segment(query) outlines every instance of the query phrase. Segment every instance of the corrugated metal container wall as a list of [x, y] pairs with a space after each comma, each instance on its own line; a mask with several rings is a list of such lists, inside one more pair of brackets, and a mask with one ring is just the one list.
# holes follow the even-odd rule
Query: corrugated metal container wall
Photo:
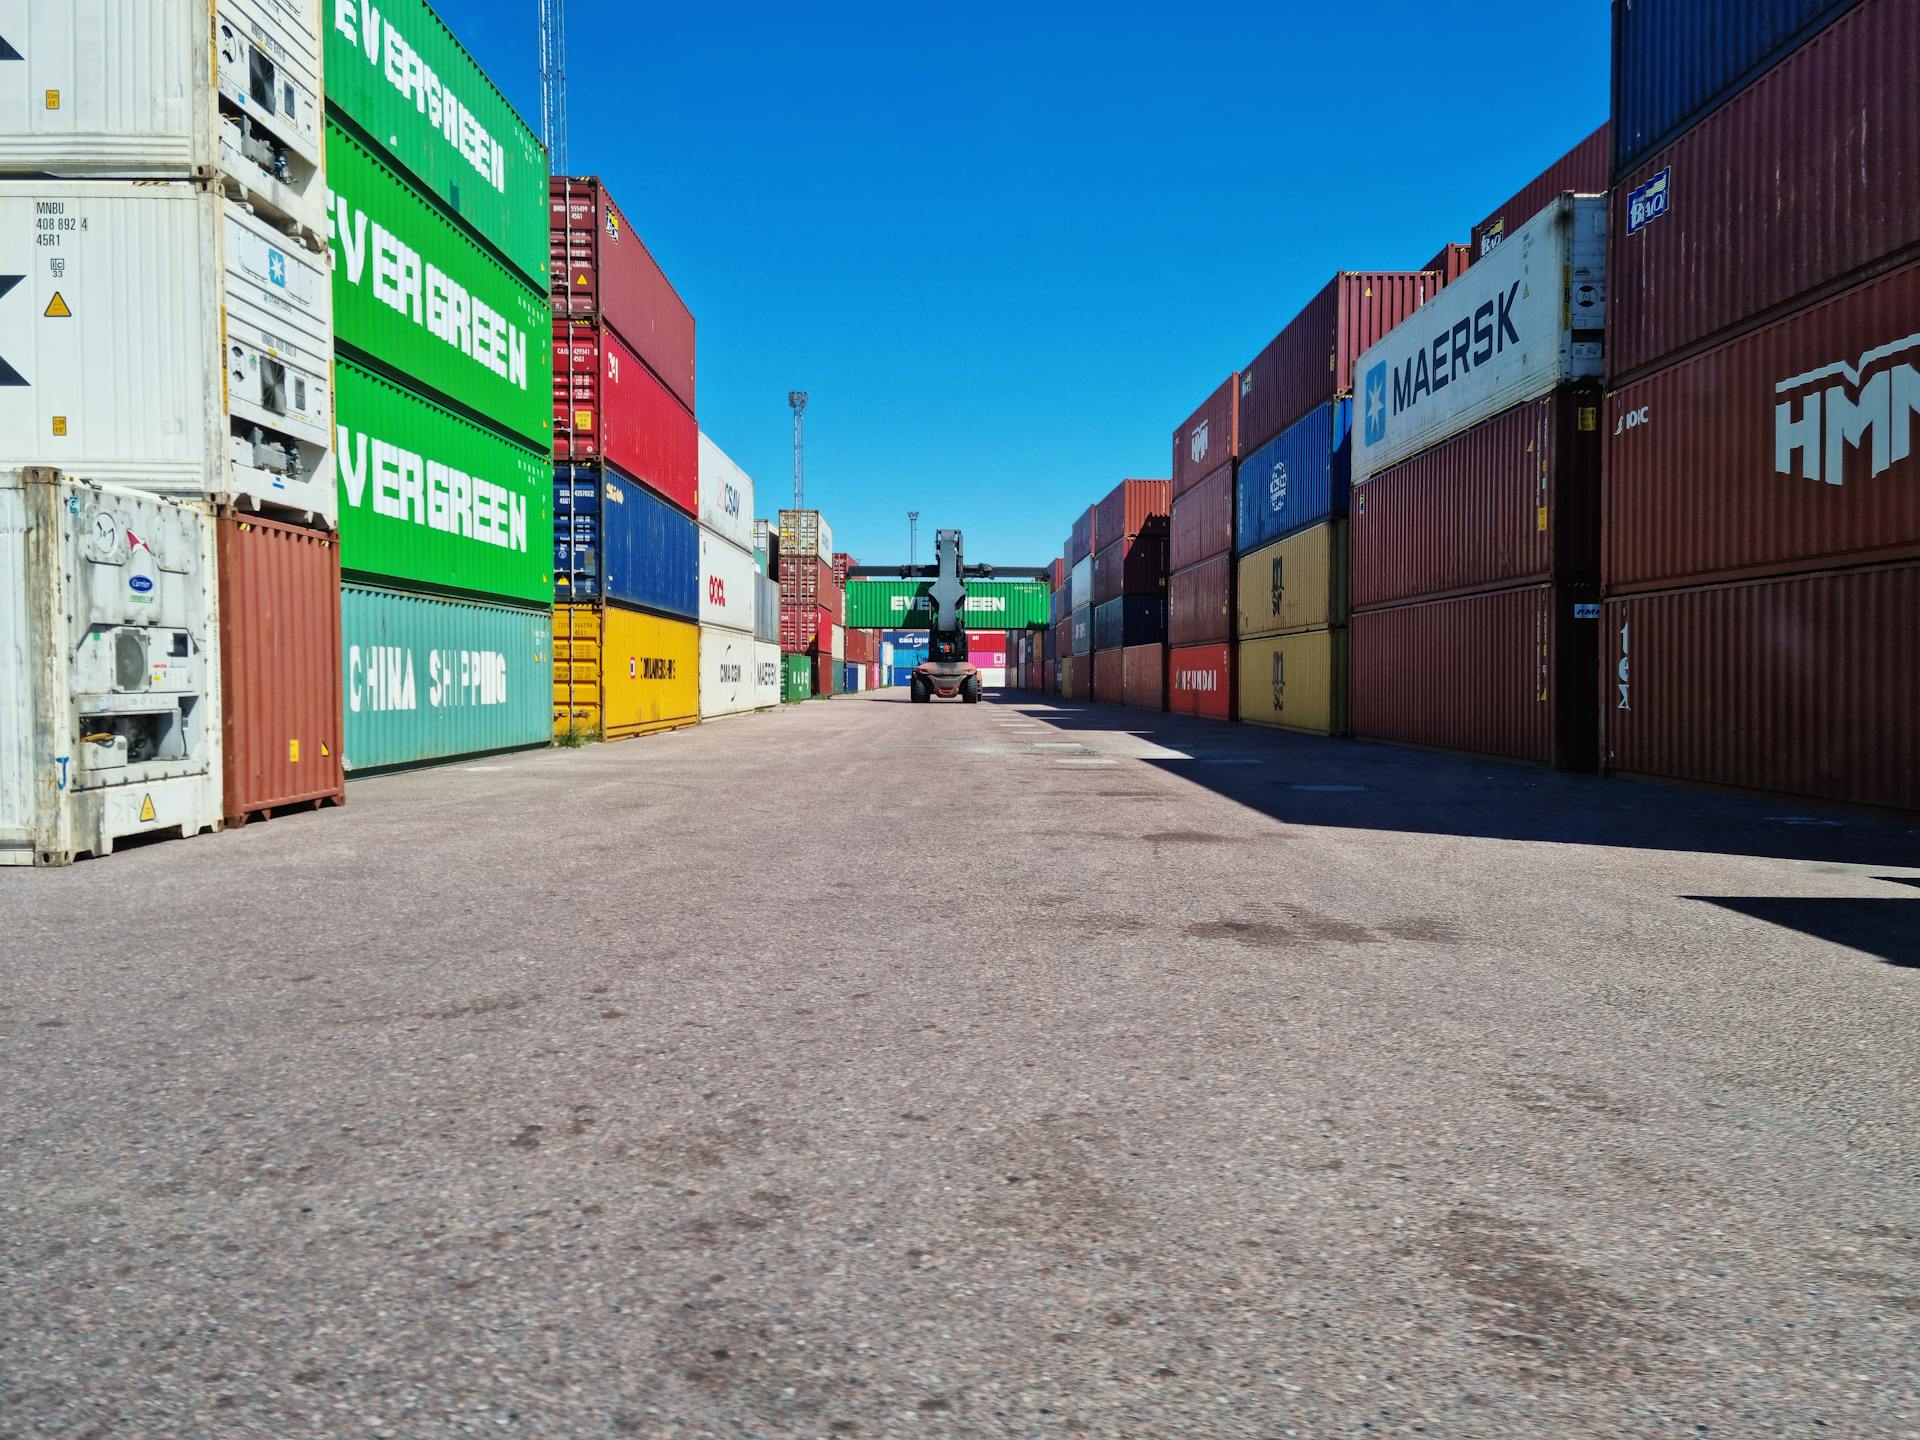
[[1324, 628], [1242, 641], [1237, 654], [1239, 719], [1249, 723], [1339, 737], [1347, 732], [1348, 632]]
[[1237, 563], [1237, 637], [1245, 639], [1293, 631], [1344, 625], [1348, 618], [1348, 551], [1345, 522], [1334, 521], [1310, 528], [1240, 557]]
[[823, 607], [783, 603], [781, 610], [781, 630], [779, 643], [783, 653], [800, 653], [816, 649], [822, 636], [826, 636], [829, 653], [831, 648], [831, 633], [834, 622], [829, 612]]
[[1314, 410], [1241, 462], [1236, 484], [1236, 544], [1241, 551], [1258, 548], [1286, 534], [1348, 513], [1353, 405], [1345, 398]]
[[[1614, 309], [1607, 336], [1611, 376], [1629, 379], [1668, 358], [1920, 245], [1920, 24], [1920, 7], [1911, 0], [1867, 0], [1668, 147], [1625, 176], [1614, 198]], [[1649, 185], [1665, 192], [1656, 212], [1644, 208]]]
[[1353, 390], [1355, 360], [1435, 292], [1435, 280], [1421, 272], [1347, 273], [1338, 275], [1312, 299], [1294, 320], [1241, 372], [1239, 390], [1239, 453], [1252, 453], [1314, 408]]
[[327, 0], [325, 23], [325, 98], [392, 154], [402, 168], [500, 253], [536, 288], [547, 284], [546, 150], [514, 108], [424, 0], [380, 0], [379, 4]]
[[1128, 479], [1121, 482], [1095, 506], [1094, 528], [1097, 548], [1103, 548], [1125, 537], [1140, 534], [1155, 517], [1166, 517], [1170, 508], [1170, 482], [1166, 480]]
[[[335, 343], [349, 346], [420, 387], [434, 391], [501, 428], [544, 447], [551, 443], [552, 320], [542, 296], [353, 136], [330, 120], [326, 129], [326, 181], [333, 196], [332, 248]], [[426, 303], [423, 269], [429, 265], [440, 273], [433, 304]], [[454, 303], [464, 291], [465, 309]]]
[[1364, 608], [1549, 579], [1591, 584], [1598, 581], [1601, 434], [1599, 389], [1582, 387], [1526, 402], [1378, 475], [1353, 491], [1350, 526], [1353, 605]]
[[1054, 654], [1055, 660], [1063, 660], [1073, 653], [1073, 629], [1070, 611], [1068, 618], [1055, 625], [1052, 630]]
[[1124, 651], [1120, 649], [1097, 650], [1093, 656], [1093, 688], [1091, 698], [1101, 703], [1121, 703], [1124, 695]]
[[821, 697], [828, 697], [840, 693], [840, 664], [833, 659], [830, 652], [820, 652], [813, 657], [813, 677], [814, 695]]
[[420, 595], [348, 582], [340, 591], [345, 710], [343, 766], [350, 774], [549, 743], [553, 734], [549, 706], [554, 678], [551, 611]]
[[697, 618], [700, 605], [698, 528], [692, 517], [621, 474], [600, 467], [568, 471], [563, 466], [555, 474], [556, 593], [561, 601], [605, 598], [690, 619]]
[[845, 623], [845, 594], [834, 582], [829, 562], [817, 557], [783, 557], [781, 564], [781, 586], [784, 605], [798, 605], [804, 608], [816, 606], [825, 611], [833, 623]]
[[1737, 575], [1760, 567], [1811, 568], [1866, 556], [1889, 558], [1920, 552], [1920, 447], [1911, 443], [1920, 378], [1914, 335], [1920, 310], [1920, 264], [1902, 269], [1610, 394], [1605, 415], [1603, 577], [1610, 593], [1622, 587], [1661, 588], [1691, 579]]
[[752, 479], [703, 432], [698, 437], [698, 517], [700, 524], [712, 532], [750, 552], [753, 548], [754, 485]]
[[1092, 603], [1093, 589], [1093, 559], [1089, 556], [1076, 561], [1071, 571], [1069, 587], [1069, 610], [1083, 609]]
[[1211, 477], [1186, 491], [1174, 503], [1169, 525], [1168, 563], [1170, 571], [1179, 571], [1216, 555], [1231, 552], [1234, 541], [1234, 466], [1224, 466]]
[[618, 739], [696, 723], [699, 713], [699, 633], [696, 624], [614, 606], [556, 606], [554, 613], [553, 727], [556, 734], [596, 734], [605, 739]]
[[228, 826], [242, 825], [251, 816], [286, 806], [344, 799], [342, 673], [339, 548], [330, 534], [227, 513], [216, 524], [221, 645], [220, 705], [224, 752], [224, 815]]
[[1097, 606], [1123, 594], [1151, 594], [1164, 595], [1168, 570], [1168, 540], [1165, 517], [1157, 517], [1151, 522], [1156, 529], [1127, 538], [1118, 539], [1100, 549], [1094, 557], [1092, 600]]
[[700, 625], [730, 629], [751, 636], [755, 623], [756, 576], [750, 553], [720, 537], [698, 528], [699, 574], [697, 588], [699, 621]]
[[604, 459], [691, 515], [698, 511], [699, 433], [694, 418], [646, 367], [638, 363], [619, 336], [591, 320], [555, 319], [553, 327], [554, 364], [554, 454], [556, 463]]
[[1565, 769], [1591, 769], [1597, 761], [1598, 620], [1576, 616], [1574, 597], [1554, 586], [1539, 585], [1353, 614], [1351, 625], [1351, 723], [1354, 736], [1522, 760]]
[[555, 314], [598, 312], [691, 413], [695, 413], [695, 321], [693, 315], [597, 177], [555, 177], [550, 181], [549, 215], [551, 262], [548, 274]]
[[1471, 254], [1474, 261], [1485, 257], [1563, 193], [1602, 195], [1610, 189], [1612, 153], [1610, 124], [1603, 124], [1474, 227], [1471, 238]]
[[804, 654], [790, 654], [783, 657], [781, 698], [784, 704], [809, 699], [812, 692], [812, 661]]
[[553, 524], [553, 467], [545, 452], [524, 447], [340, 356], [336, 359], [336, 470], [340, 484], [340, 564], [351, 572], [396, 579], [413, 585], [523, 601], [548, 601], [554, 593], [547, 539]]
[[776, 643], [757, 640], [754, 645], [755, 667], [755, 705], [760, 708], [770, 708], [779, 705], [783, 698], [783, 658]]
[[1231, 461], [1241, 453], [1238, 441], [1240, 374], [1232, 373], [1173, 434], [1169, 502]]
[[1234, 618], [1230, 610], [1230, 591], [1235, 562], [1231, 554], [1222, 554], [1170, 576], [1168, 592], [1168, 642], [1177, 646], [1190, 646], [1231, 639]]
[[1086, 511], [1075, 519], [1068, 543], [1067, 555], [1076, 570], [1080, 562], [1091, 557], [1096, 545], [1094, 530], [1095, 510], [1090, 506]]
[[1605, 607], [1608, 686], [1604, 694], [1609, 768], [1618, 772], [1920, 811], [1920, 624], [1920, 566], [1906, 564], [1788, 579], [1713, 586], [1609, 601]]
[[701, 625], [698, 634], [698, 707], [700, 718], [706, 719], [752, 711], [756, 704], [757, 684], [755, 643], [750, 636], [731, 630]]
[[1230, 647], [1223, 643], [1170, 649], [1168, 660], [1168, 709], [1173, 713], [1222, 720], [1229, 719], [1233, 702]]
[[1094, 608], [1094, 648], [1098, 650], [1117, 649], [1129, 646], [1164, 642], [1166, 632], [1166, 599], [1157, 596], [1120, 596]]
[[1450, 241], [1429, 261], [1420, 267], [1422, 272], [1432, 274], [1443, 288], [1466, 273], [1470, 265], [1473, 252], [1469, 246]]
[[1004, 668], [1007, 663], [1008, 636], [1004, 632], [968, 630], [966, 634], [968, 645], [968, 661], [982, 668]]
[[754, 635], [757, 641], [774, 645], [778, 650], [781, 605], [778, 581], [769, 576], [756, 574], [755, 579], [756, 599], [754, 611]]
[[[856, 577], [849, 581], [845, 593], [847, 623], [864, 628], [888, 629], [907, 624], [927, 625], [932, 618], [931, 581], [881, 580]], [[1050, 622], [1051, 598], [1040, 581], [969, 581], [963, 608], [963, 622], [981, 629], [1019, 629]]]
[[1128, 646], [1123, 652], [1123, 683], [1122, 702], [1128, 706], [1158, 712], [1164, 711], [1166, 704], [1166, 649], [1162, 644]]
[[1612, 129], [1616, 176], [1717, 107], [1799, 45], [1854, 6], [1860, 0], [1690, 0], [1615, 0], [1613, 11], [1613, 84]]
[[1083, 655], [1091, 653], [1093, 646], [1092, 611], [1091, 606], [1076, 608], [1071, 614], [1070, 620], [1071, 638], [1071, 652], [1076, 655]]

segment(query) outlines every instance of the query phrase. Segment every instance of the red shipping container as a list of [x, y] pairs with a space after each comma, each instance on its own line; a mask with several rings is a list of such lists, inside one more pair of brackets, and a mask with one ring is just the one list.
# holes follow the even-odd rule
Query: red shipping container
[[1920, 338], [1920, 263], [1881, 278], [1653, 375], [1609, 396], [1605, 416], [1603, 576], [1610, 594], [1624, 588], [1671, 589], [1681, 582], [1836, 566], [1858, 558], [1920, 556]]
[[[1816, 293], [1822, 293], [1892, 256], [1910, 260], [1920, 243], [1920, 12], [1913, 0], [1869, 0], [1800, 48], [1740, 95], [1626, 176], [1614, 195], [1607, 326], [1609, 373], [1617, 383]], [[1666, 171], [1668, 208], [1630, 233], [1635, 193]]]
[[1230, 553], [1234, 546], [1235, 516], [1234, 467], [1228, 464], [1175, 500], [1169, 524], [1168, 569], [1177, 572], [1217, 555]]
[[1568, 193], [1603, 195], [1609, 191], [1612, 159], [1610, 124], [1604, 124], [1472, 228], [1471, 257], [1481, 259], [1562, 195]]
[[827, 613], [832, 623], [844, 623], [844, 592], [834, 583], [831, 563], [815, 555], [782, 556], [780, 563], [780, 583], [783, 603], [807, 607], [818, 606]]
[[1250, 455], [1315, 407], [1353, 391], [1353, 366], [1358, 357], [1437, 292], [1437, 281], [1422, 272], [1342, 273], [1327, 284], [1257, 357], [1239, 374], [1238, 453]]
[[1173, 645], [1196, 645], [1232, 638], [1232, 583], [1234, 575], [1234, 560], [1230, 554], [1222, 554], [1175, 573], [1168, 580], [1168, 640]]
[[1117, 540], [1103, 547], [1095, 554], [1093, 570], [1093, 604], [1097, 606], [1111, 599], [1128, 594], [1160, 594], [1165, 591], [1168, 573], [1168, 537], [1165, 531], [1165, 517], [1156, 517], [1154, 523], [1159, 529]]
[[695, 409], [695, 319], [597, 177], [555, 177], [550, 180], [550, 290], [556, 315], [600, 314], [692, 413]]
[[1903, 564], [1703, 587], [1611, 600], [1605, 605], [1607, 768], [1615, 772], [1913, 811], [1920, 810], [1920, 724], [1920, 565]]
[[1143, 645], [1124, 648], [1122, 702], [1127, 706], [1159, 712], [1166, 708], [1166, 647], [1159, 645]]
[[797, 654], [812, 651], [822, 635], [829, 635], [834, 622], [829, 612], [817, 605], [789, 603], [782, 599], [780, 644], [783, 653]]
[[698, 428], [694, 418], [638, 359], [618, 336], [595, 321], [556, 319], [554, 326], [554, 454], [557, 461], [583, 463], [603, 460], [692, 515], [698, 512]]
[[1229, 376], [1173, 434], [1170, 497], [1176, 497], [1244, 453], [1239, 444], [1239, 398], [1241, 377], [1237, 372]]
[[1222, 643], [1170, 649], [1168, 657], [1168, 709], [1173, 713], [1222, 720], [1230, 719], [1232, 696], [1231, 656], [1229, 646]]
[[343, 681], [339, 549], [335, 535], [231, 512], [220, 515], [216, 528], [220, 620], [222, 741], [224, 749], [224, 818], [230, 828], [288, 806], [344, 803], [344, 773], [342, 761]]
[[1170, 482], [1165, 480], [1126, 479], [1095, 505], [1094, 531], [1098, 548], [1103, 548], [1116, 540], [1141, 533], [1156, 517], [1164, 519], [1170, 510]]
[[1576, 388], [1522, 403], [1354, 488], [1349, 522], [1352, 605], [1365, 608], [1546, 580], [1593, 584], [1599, 579], [1600, 435], [1601, 393], [1595, 388]]
[[1043, 674], [1044, 662], [1036, 660], [1029, 663], [1026, 669], [1026, 687], [1029, 691], [1038, 692], [1044, 691]]
[[1349, 711], [1353, 736], [1528, 761], [1561, 769], [1593, 769], [1597, 763], [1599, 631], [1595, 591], [1540, 585], [1355, 613], [1350, 624]]
[[814, 657], [814, 695], [819, 696], [831, 696], [840, 692], [840, 672], [844, 662], [833, 658], [828, 650], [823, 647], [816, 650]]
[[1122, 702], [1124, 693], [1124, 650], [1117, 648], [1094, 652], [1093, 657], [1093, 699], [1098, 702], [1118, 704]]
[[1095, 543], [1095, 508], [1091, 506], [1075, 519], [1066, 550], [1069, 567], [1094, 553]]
[[1008, 662], [1008, 631], [966, 631], [969, 662], [978, 668], [1004, 669]]
[[1049, 590], [1056, 592], [1065, 586], [1067, 579], [1067, 566], [1064, 559], [1057, 557], [1051, 561], [1051, 573], [1049, 579]]
[[1433, 258], [1420, 268], [1425, 272], [1434, 275], [1441, 288], [1462, 276], [1470, 266], [1472, 251], [1469, 246], [1449, 241]]

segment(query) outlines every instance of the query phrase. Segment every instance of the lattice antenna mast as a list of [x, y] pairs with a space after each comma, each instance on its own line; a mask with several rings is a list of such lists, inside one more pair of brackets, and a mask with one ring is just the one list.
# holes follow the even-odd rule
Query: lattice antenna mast
[[803, 418], [808, 399], [808, 393], [804, 391], [790, 391], [788, 399], [793, 412], [793, 452], [794, 490], [793, 509], [798, 511], [804, 508], [804, 455]]
[[540, 36], [541, 134], [549, 154], [550, 174], [563, 176], [570, 173], [568, 161], [565, 0], [537, 0]]

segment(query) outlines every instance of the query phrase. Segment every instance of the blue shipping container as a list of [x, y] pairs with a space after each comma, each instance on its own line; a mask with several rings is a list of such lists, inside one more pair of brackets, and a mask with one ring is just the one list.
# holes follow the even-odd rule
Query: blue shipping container
[[1076, 655], [1089, 654], [1094, 649], [1093, 642], [1092, 611], [1090, 606], [1076, 607], [1071, 613], [1071, 643], [1072, 653]]
[[1289, 533], [1347, 514], [1351, 460], [1352, 400], [1340, 399], [1316, 409], [1240, 463], [1236, 484], [1236, 553], [1247, 553]]
[[563, 467], [556, 467], [554, 484], [555, 589], [558, 602], [607, 600], [686, 619], [698, 619], [699, 562], [697, 521], [611, 467]]
[[1686, 131], [1850, 9], [1861, 0], [1616, 0], [1613, 11], [1613, 92], [1612, 127], [1616, 178]]
[[892, 670], [892, 685], [897, 686], [908, 686], [911, 681], [914, 667], [897, 665]]
[[1094, 610], [1094, 650], [1108, 650], [1126, 646], [1164, 643], [1166, 636], [1166, 598], [1161, 595], [1122, 595], [1102, 604]]

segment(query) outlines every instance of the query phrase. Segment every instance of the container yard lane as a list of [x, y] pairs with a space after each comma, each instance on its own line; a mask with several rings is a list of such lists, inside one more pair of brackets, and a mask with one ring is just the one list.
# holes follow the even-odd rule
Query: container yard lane
[[6, 877], [0, 1001], [0, 1436], [343, 1437], [1333, 1436], [1910, 1436], [1920, 1432], [1914, 1327], [1920, 1316], [1920, 834], [1893, 821], [999, 692], [981, 706], [914, 706], [896, 689], [793, 706], [627, 743], [481, 759], [352, 785], [346, 808]]

